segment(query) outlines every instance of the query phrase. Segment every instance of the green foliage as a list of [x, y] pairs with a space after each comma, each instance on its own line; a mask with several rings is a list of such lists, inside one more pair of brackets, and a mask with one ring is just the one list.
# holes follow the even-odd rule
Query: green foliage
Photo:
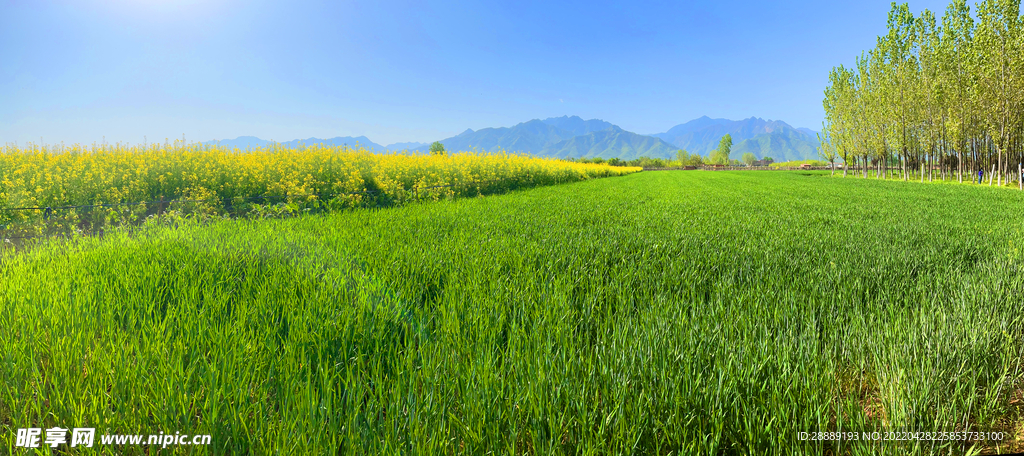
[[672, 166], [672, 162], [668, 160], [657, 158], [651, 158], [645, 156], [630, 160], [624, 160], [616, 158], [605, 160], [599, 157], [587, 158], [569, 159], [572, 161], [582, 163], [591, 163], [600, 164], [605, 163], [612, 166], [631, 167], [656, 168], [663, 168]]
[[733, 142], [730, 134], [726, 134], [721, 139], [717, 148], [712, 155], [712, 163], [717, 164], [729, 164], [729, 155], [730, 155]]
[[752, 153], [747, 152], [749, 153], [744, 153], [742, 156], [742, 160], [747, 166], [751, 166], [757, 161], [757, 157]]
[[701, 155], [696, 153], [690, 154], [685, 150], [679, 150], [677, 153], [677, 161], [679, 166], [702, 166], [704, 163], [704, 159]]
[[976, 4], [976, 20], [964, 0], [953, 0], [939, 22], [932, 11], [923, 10], [915, 17], [907, 3], [893, 3], [888, 16], [886, 33], [878, 38], [876, 46], [857, 58], [855, 68], [836, 67], [831, 71], [823, 102], [825, 113], [821, 156], [831, 162], [841, 157], [844, 162], [858, 164], [866, 178], [871, 167], [876, 177], [891, 177], [895, 173], [905, 180], [916, 177], [931, 180], [969, 179], [975, 171], [996, 168], [995, 184], [1018, 179], [1016, 165], [1024, 160], [1024, 117], [1019, 115], [1024, 105], [1024, 33], [1019, 0], [982, 0]]
[[434, 141], [430, 146], [430, 153], [433, 155], [437, 155], [441, 156], [446, 155], [446, 151], [444, 145], [439, 141]]
[[819, 160], [796, 160], [794, 161], [790, 161], [774, 163], [771, 163], [770, 166], [776, 168], [799, 167], [800, 165], [807, 164], [816, 167], [823, 167], [828, 166], [828, 162], [826, 162]]
[[[43, 243], [21, 253], [6, 252], [0, 264], [0, 447], [13, 449], [16, 427], [95, 426], [98, 433], [177, 431], [214, 436], [207, 454], [824, 454], [834, 446], [795, 438], [802, 431], [914, 431], [991, 430], [1009, 416], [1011, 394], [1021, 386], [1023, 233], [1019, 228], [1024, 201], [1015, 193], [963, 186], [912, 186], [886, 181], [830, 180], [793, 173], [738, 173], [668, 172], [636, 174], [491, 197], [265, 221], [223, 221], [173, 228], [153, 225], [135, 233]], [[843, 442], [848, 454], [959, 454], [963, 442], [896, 440], [884, 442]], [[117, 453], [154, 454], [154, 448], [124, 446]]]
[[636, 165], [644, 168], [664, 168], [670, 166], [670, 161], [658, 158], [641, 157], [636, 160]]

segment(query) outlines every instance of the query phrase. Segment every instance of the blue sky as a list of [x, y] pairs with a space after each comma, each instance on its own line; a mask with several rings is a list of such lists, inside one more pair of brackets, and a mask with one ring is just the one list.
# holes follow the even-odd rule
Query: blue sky
[[[508, 126], [530, 119], [566, 115], [603, 119], [637, 133], [655, 133], [703, 115], [736, 119], [752, 116], [783, 120], [795, 126], [820, 129], [822, 92], [831, 66], [850, 63], [884, 31], [889, 1], [818, 2], [710, 1], [683, 2], [523, 1], [489, 2], [391, 1], [278, 2], [219, 0], [124, 0], [36, 1], [0, 0], [0, 143], [22, 142], [69, 143], [162, 141], [166, 137], [201, 141], [249, 135], [282, 141], [307, 137], [364, 136], [380, 144], [443, 139], [469, 128]], [[932, 9], [940, 15], [947, 2], [914, 1], [911, 10]]]

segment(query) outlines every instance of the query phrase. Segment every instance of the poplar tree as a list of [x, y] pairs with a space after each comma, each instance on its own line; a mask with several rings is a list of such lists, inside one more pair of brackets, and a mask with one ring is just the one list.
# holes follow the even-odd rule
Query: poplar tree
[[733, 142], [730, 134], [726, 134], [721, 139], [719, 145], [713, 154], [713, 163], [720, 164], [728, 165], [730, 161], [729, 158]]

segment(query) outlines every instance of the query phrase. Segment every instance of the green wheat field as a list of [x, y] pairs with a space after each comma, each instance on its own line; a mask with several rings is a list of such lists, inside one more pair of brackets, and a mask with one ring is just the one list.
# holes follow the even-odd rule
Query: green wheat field
[[[953, 454], [1022, 451], [1024, 441], [1024, 195], [1012, 189], [829, 177], [828, 173], [660, 171], [484, 196], [274, 220], [238, 220], [176, 226], [148, 225], [133, 233], [62, 241], [54, 239], [0, 253], [0, 452], [17, 455], [15, 428], [88, 425], [100, 432], [149, 433], [181, 431], [213, 435], [210, 447], [70, 449], [61, 451], [148, 454], [631, 454]], [[800, 432], [998, 431], [1003, 441], [816, 441], [800, 439]]]

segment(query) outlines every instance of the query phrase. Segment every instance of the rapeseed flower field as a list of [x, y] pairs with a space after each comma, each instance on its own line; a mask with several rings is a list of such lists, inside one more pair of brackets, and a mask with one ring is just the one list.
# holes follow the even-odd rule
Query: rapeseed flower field
[[[32, 235], [86, 231], [113, 225], [135, 224], [151, 216], [168, 211], [211, 216], [265, 214], [269, 207], [289, 213], [314, 209], [325, 209], [471, 196], [631, 173], [641, 169], [553, 160], [513, 154], [468, 152], [445, 155], [379, 154], [363, 149], [316, 145], [301, 148], [269, 147], [244, 150], [180, 142], [134, 146], [15, 147], [10, 145], [0, 148], [0, 230], [9, 235]], [[160, 204], [123, 204], [140, 202], [186, 200], [183, 202]]]

